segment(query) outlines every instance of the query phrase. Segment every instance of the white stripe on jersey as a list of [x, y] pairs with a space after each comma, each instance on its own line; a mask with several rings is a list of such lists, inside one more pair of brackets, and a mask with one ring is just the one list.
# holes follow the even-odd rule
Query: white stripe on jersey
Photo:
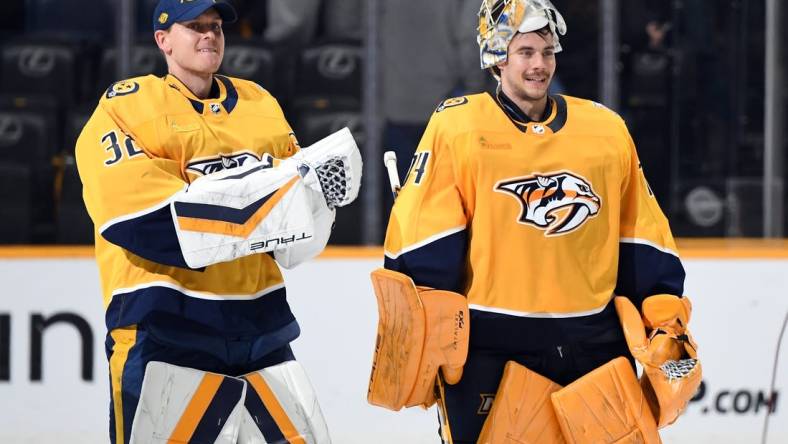
[[476, 304], [469, 304], [469, 309], [481, 311], [508, 315], [529, 318], [573, 318], [597, 314], [601, 312], [609, 305], [606, 303], [600, 307], [590, 310], [580, 312], [558, 313], [534, 312], [524, 312], [499, 308], [493, 307], [488, 307]]
[[420, 242], [411, 245], [402, 249], [398, 252], [394, 252], [384, 251], [385, 256], [393, 260], [397, 259], [401, 255], [417, 249], [448, 236], [457, 233], [466, 229], [466, 226], [459, 226], [436, 234]]
[[113, 297], [120, 294], [130, 293], [136, 291], [148, 288], [161, 287], [172, 289], [177, 291], [187, 296], [199, 299], [223, 301], [226, 300], [252, 300], [257, 299], [265, 295], [285, 287], [284, 283], [276, 284], [252, 294], [242, 295], [223, 295], [207, 292], [196, 291], [187, 289], [173, 283], [164, 281], [154, 281], [127, 288], [119, 288], [112, 292]]

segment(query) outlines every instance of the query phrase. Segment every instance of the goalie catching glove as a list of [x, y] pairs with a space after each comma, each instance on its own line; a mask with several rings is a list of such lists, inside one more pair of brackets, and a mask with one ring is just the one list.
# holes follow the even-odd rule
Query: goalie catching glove
[[404, 407], [420, 405], [426, 408], [435, 403], [434, 387], [439, 370], [448, 384], [456, 384], [460, 380], [467, 355], [469, 335], [469, 316], [467, 300], [463, 295], [454, 292], [417, 287], [409, 277], [401, 273], [384, 269], [376, 269], [371, 276], [378, 303], [379, 319], [375, 351], [369, 384], [368, 403], [397, 411]]
[[660, 428], [673, 423], [685, 408], [696, 392], [701, 382], [702, 372], [701, 365], [697, 358], [697, 346], [686, 328], [691, 315], [691, 304], [688, 298], [664, 294], [647, 297], [642, 304], [642, 317], [630, 300], [620, 296], [615, 298], [615, 304], [630, 351], [635, 359], [643, 366], [644, 374], [640, 380], [642, 389]]
[[273, 252], [276, 261], [286, 269], [315, 256], [323, 250], [329, 238], [335, 215], [335, 208], [347, 205], [355, 200], [360, 188], [362, 164], [360, 153], [349, 130], [345, 128], [283, 160], [276, 159], [268, 155], [258, 162], [200, 177], [172, 198], [171, 210], [182, 254], [189, 268], [198, 268], [256, 253]]

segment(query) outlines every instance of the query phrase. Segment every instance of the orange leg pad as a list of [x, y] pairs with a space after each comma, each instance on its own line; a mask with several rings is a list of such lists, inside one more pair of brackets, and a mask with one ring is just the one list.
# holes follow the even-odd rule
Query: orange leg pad
[[557, 418], [567, 443], [576, 444], [657, 444], [661, 443], [656, 424], [631, 365], [626, 358], [619, 357], [596, 369], [562, 389], [551, 395]]
[[483, 426], [477, 444], [565, 444], [560, 426], [550, 399], [551, 394], [560, 390], [561, 386], [513, 361], [508, 361], [505, 367], [504, 373], [489, 415]]

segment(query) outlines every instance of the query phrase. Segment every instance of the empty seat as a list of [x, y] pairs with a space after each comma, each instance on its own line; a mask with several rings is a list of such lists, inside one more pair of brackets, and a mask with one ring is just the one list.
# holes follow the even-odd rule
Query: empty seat
[[92, 114], [93, 110], [86, 107], [82, 107], [69, 110], [66, 112], [64, 124], [64, 137], [62, 145], [62, 152], [66, 154], [73, 154], [76, 146], [76, 142], [84, 127]]
[[359, 104], [361, 99], [362, 59], [362, 48], [358, 43], [338, 42], [333, 43], [329, 42], [304, 48], [301, 53], [297, 64], [296, 73], [297, 80], [294, 86], [294, 94], [299, 97], [309, 97], [338, 96], [352, 98]]
[[277, 90], [275, 71], [275, 57], [273, 51], [269, 49], [261, 47], [257, 44], [239, 42], [239, 43], [228, 44], [225, 49], [223, 62], [220, 72], [232, 77], [236, 77], [253, 81], [273, 93]]
[[25, 18], [27, 31], [31, 33], [44, 34], [73, 34], [101, 41], [106, 41], [114, 36], [117, 26], [115, 20], [115, 9], [114, 5], [121, 2], [111, 0], [25, 0]]
[[[167, 67], [165, 59], [153, 41], [145, 43], [139, 42], [132, 47], [131, 54], [130, 73], [128, 77], [134, 77], [152, 74], [158, 76], [164, 76], [167, 72]], [[92, 95], [97, 98], [114, 82], [120, 80], [117, 75], [118, 53], [116, 47], [106, 47], [102, 53], [100, 64], [100, 76]]]
[[46, 115], [33, 111], [11, 111], [0, 108], [0, 161], [12, 162], [29, 165], [33, 168], [49, 165], [57, 148], [54, 137], [56, 129], [48, 119]]
[[356, 110], [310, 109], [297, 112], [293, 124], [293, 128], [301, 146], [308, 146], [324, 137], [345, 127], [349, 128], [359, 146], [363, 145], [365, 137], [361, 112]]
[[84, 98], [85, 88], [93, 69], [83, 51], [83, 48], [77, 44], [58, 42], [39, 42], [32, 40], [5, 44], [2, 48], [2, 82], [0, 82], [0, 92], [8, 94], [23, 95], [38, 95], [55, 97], [61, 104], [68, 105], [76, 103]]
[[66, 156], [60, 181], [56, 221], [56, 241], [61, 244], [92, 244], [94, 240], [94, 226], [87, 212], [82, 195], [82, 185], [73, 156]]
[[32, 242], [33, 223], [32, 200], [32, 176], [29, 166], [0, 161], [0, 199], [3, 203], [0, 207], [0, 244], [14, 243], [19, 244]]
[[44, 105], [51, 102], [20, 97], [12, 98], [0, 97], [0, 161], [7, 165], [12, 164], [27, 170], [29, 186], [27, 194], [31, 211], [32, 242], [47, 242], [53, 239], [53, 178], [54, 172], [52, 163], [56, 153], [60, 150], [60, 131], [55, 123], [54, 110]]

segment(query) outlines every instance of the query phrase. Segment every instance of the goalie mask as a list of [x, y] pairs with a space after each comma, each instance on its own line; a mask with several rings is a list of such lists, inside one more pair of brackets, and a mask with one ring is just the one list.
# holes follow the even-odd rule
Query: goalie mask
[[566, 24], [562, 16], [549, 0], [483, 0], [479, 13], [479, 23], [477, 41], [480, 48], [481, 69], [491, 68], [500, 63], [506, 61], [508, 46], [517, 32], [524, 33], [536, 31], [548, 26], [553, 35], [555, 48], [553, 52], [557, 53], [561, 51], [559, 36], [566, 34]]

